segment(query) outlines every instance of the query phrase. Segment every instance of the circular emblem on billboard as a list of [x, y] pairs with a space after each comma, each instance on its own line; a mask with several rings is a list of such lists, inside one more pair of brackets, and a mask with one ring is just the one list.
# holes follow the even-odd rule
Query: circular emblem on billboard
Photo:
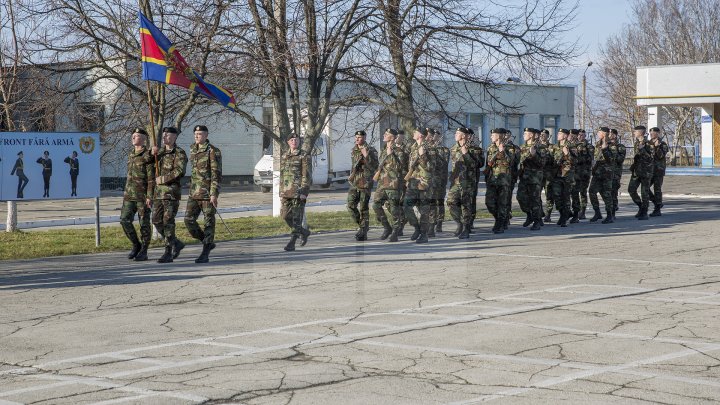
[[85, 137], [81, 137], [79, 141], [79, 146], [82, 153], [89, 154], [93, 152], [95, 147], [95, 140], [92, 136], [89, 136]]

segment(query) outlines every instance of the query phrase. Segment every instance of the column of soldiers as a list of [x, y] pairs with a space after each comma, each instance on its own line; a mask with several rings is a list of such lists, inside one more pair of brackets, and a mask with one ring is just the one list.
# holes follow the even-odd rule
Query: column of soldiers
[[[143, 128], [135, 128], [132, 134], [132, 148], [128, 155], [127, 177], [120, 220], [122, 228], [133, 246], [127, 258], [136, 261], [148, 261], [147, 251], [152, 235], [151, 220], [165, 242], [165, 250], [158, 262], [167, 263], [178, 257], [185, 244], [175, 236], [175, 221], [181, 197], [181, 186], [180, 181], [184, 174], [188, 160], [191, 165], [191, 181], [184, 221], [191, 236], [201, 241], [203, 245], [202, 251], [195, 263], [205, 263], [209, 261], [209, 253], [214, 248], [215, 218], [222, 174], [222, 158], [220, 150], [208, 141], [208, 128], [202, 124], [194, 127], [194, 139], [189, 160], [185, 151], [175, 143], [179, 132], [175, 127], [163, 128], [163, 148], [154, 147], [147, 149], [148, 135]], [[138, 238], [133, 222], [136, 214], [140, 220], [140, 238]], [[197, 222], [200, 212], [204, 215], [205, 223], [204, 230]]]

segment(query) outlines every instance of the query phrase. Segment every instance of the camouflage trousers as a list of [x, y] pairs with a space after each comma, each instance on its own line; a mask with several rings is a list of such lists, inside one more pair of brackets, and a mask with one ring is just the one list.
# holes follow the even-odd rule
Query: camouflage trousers
[[614, 211], [617, 211], [619, 207], [618, 202], [619, 191], [621, 187], [621, 174], [619, 175], [615, 175], [613, 180], [612, 191], [612, 199], [613, 203]]
[[553, 195], [552, 184], [555, 177], [546, 174], [543, 179], [543, 183], [542, 188], [544, 189], [546, 197], [545, 210], [545, 214], [551, 213], [555, 204], [554, 201], [555, 199]]
[[[130, 241], [135, 245], [142, 243], [146, 245], [150, 243], [152, 232], [150, 221], [151, 214], [151, 210], [146, 206], [144, 202], [134, 201], [124, 201], [121, 209], [120, 222], [124, 232]], [[140, 242], [133, 224], [134, 217], [137, 212], [139, 218], [140, 228], [140, 236], [141, 240]]]
[[552, 191], [555, 202], [555, 206], [559, 213], [567, 215], [571, 215], [571, 193], [574, 181], [572, 176], [568, 176], [564, 177], [556, 177], [552, 184]]
[[542, 185], [539, 183], [531, 183], [521, 180], [520, 180], [516, 197], [522, 211], [529, 215], [533, 220], [539, 220], [542, 216], [542, 204], [541, 195]]
[[172, 245], [176, 237], [176, 230], [175, 219], [179, 206], [179, 200], [154, 200], [152, 214], [152, 223], [165, 241], [167, 247]]
[[302, 225], [305, 212], [306, 199], [294, 198], [289, 198], [281, 197], [281, 205], [280, 216], [286, 223], [290, 227], [292, 235], [297, 236], [302, 236], [304, 229]]
[[[373, 198], [373, 209], [376, 215], [377, 220], [384, 226], [388, 225], [394, 229], [399, 230], [401, 225], [403, 216], [402, 215], [403, 208], [401, 204], [401, 191], [392, 189], [377, 189]], [[383, 207], [387, 204], [391, 220], [389, 220]]]
[[[431, 200], [429, 197], [429, 192], [416, 189], [407, 189], [405, 193], [405, 199], [403, 203], [403, 209], [406, 220], [414, 227], [419, 227], [426, 230], [429, 228], [429, 218], [431, 206]], [[419, 219], [416, 215], [414, 209], [416, 206], [420, 214]]]
[[444, 187], [441, 189], [434, 190], [433, 197], [431, 200], [431, 207], [429, 216], [429, 220], [430, 224], [436, 224], [444, 221], [445, 213], [445, 206], [446, 188]]
[[496, 220], [503, 222], [508, 219], [509, 204], [508, 206], [509, 200], [508, 196], [511, 190], [509, 182], [487, 181], [486, 188], [485, 203], [488, 210]]
[[589, 188], [589, 196], [591, 205], [595, 211], [600, 211], [600, 206], [598, 196], [597, 196], [599, 192], [605, 206], [606, 212], [614, 212], [615, 208], [615, 204], [613, 199], [614, 179], [612, 174], [600, 173], [592, 177]]
[[662, 187], [664, 179], [665, 174], [664, 170], [662, 171], [656, 171], [653, 176], [651, 182], [651, 186], [650, 193], [649, 197], [655, 206], [662, 206], [663, 202], [662, 193]]
[[474, 220], [474, 212], [475, 188], [471, 185], [463, 187], [461, 184], [454, 184], [451, 187], [447, 195], [447, 205], [451, 216], [454, 221], [464, 225], [470, 225]]
[[579, 195], [579, 209], [582, 210], [586, 209], [588, 202], [588, 193], [591, 176], [589, 171], [584, 171], [576, 176], [576, 188]]
[[[638, 175], [633, 173], [628, 185], [628, 192], [634, 203], [642, 209], [646, 209], [649, 207], [650, 193], [650, 187], [652, 176], [648, 175]], [[639, 196], [637, 190], [640, 186], [641, 192]]]
[[371, 190], [369, 189], [358, 189], [351, 186], [348, 193], [347, 200], [347, 208], [354, 220], [361, 229], [369, 226], [369, 205]]
[[[215, 228], [215, 219], [216, 209], [209, 200], [200, 200], [188, 199], [186, 209], [184, 220], [186, 226], [191, 236], [196, 239], [202, 241], [203, 244], [209, 244], [214, 242]], [[203, 231], [197, 221], [201, 211], [204, 216], [205, 227]]]

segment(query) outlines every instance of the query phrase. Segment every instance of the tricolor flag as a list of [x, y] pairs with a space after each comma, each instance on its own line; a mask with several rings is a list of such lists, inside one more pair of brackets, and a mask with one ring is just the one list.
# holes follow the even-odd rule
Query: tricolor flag
[[143, 67], [143, 79], [175, 85], [195, 91], [211, 99], [216, 100], [233, 111], [236, 107], [234, 95], [229, 91], [205, 80], [191, 68], [165, 35], [140, 12], [139, 14], [142, 63]]

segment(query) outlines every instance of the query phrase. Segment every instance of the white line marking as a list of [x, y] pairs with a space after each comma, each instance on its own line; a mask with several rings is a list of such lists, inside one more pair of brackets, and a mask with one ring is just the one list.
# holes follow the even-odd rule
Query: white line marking
[[130, 401], [136, 401], [141, 400], [152, 397], [151, 395], [136, 395], [138, 396], [134, 396], [119, 398], [103, 401], [91, 403], [90, 405], [112, 405]]

